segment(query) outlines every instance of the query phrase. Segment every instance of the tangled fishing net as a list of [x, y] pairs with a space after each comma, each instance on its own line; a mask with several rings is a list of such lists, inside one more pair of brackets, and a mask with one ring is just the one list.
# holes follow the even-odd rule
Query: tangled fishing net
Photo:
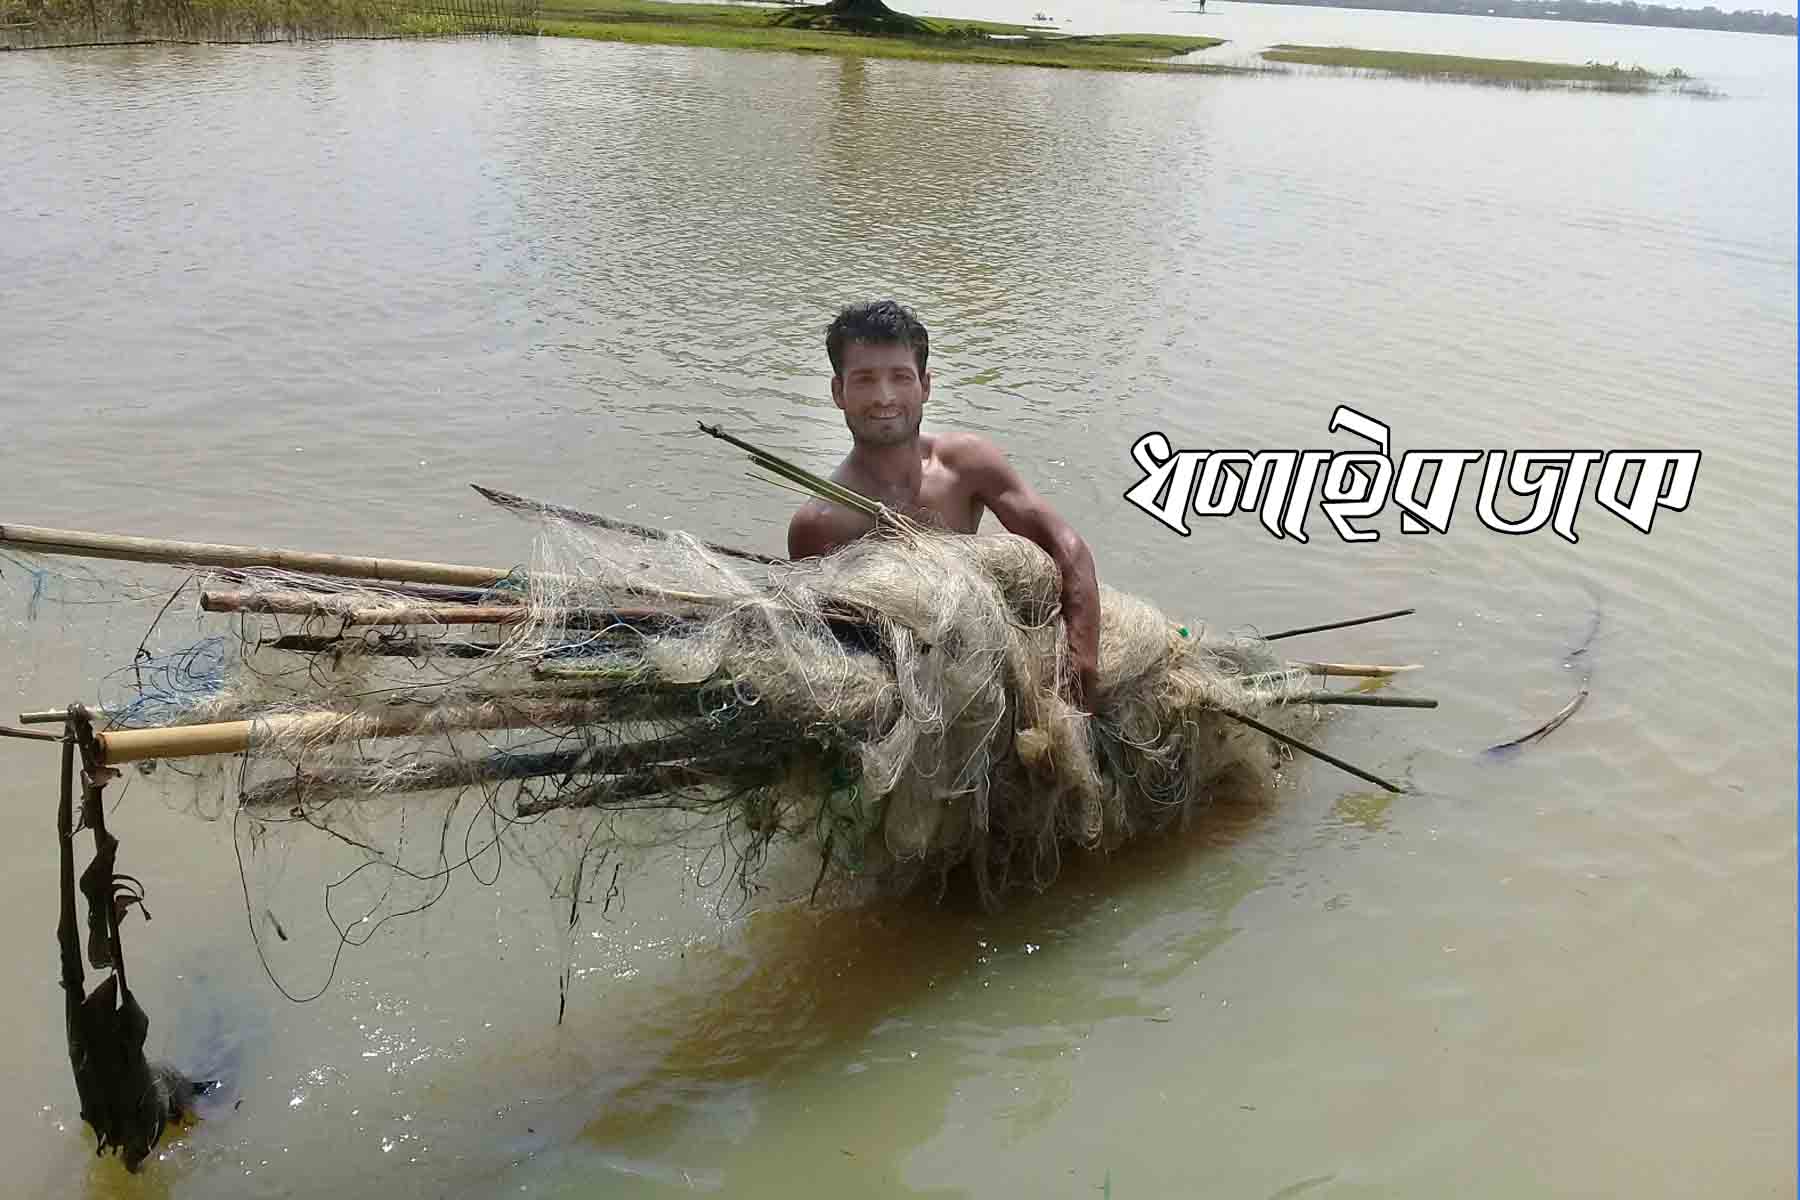
[[1105, 849], [1179, 825], [1218, 796], [1268, 787], [1280, 747], [1227, 712], [1286, 726], [1311, 718], [1307, 675], [1258, 638], [1196, 635], [1137, 598], [1103, 587], [1099, 685], [1085, 714], [1067, 700], [1070, 673], [1057, 567], [1035, 544], [1009, 534], [966, 536], [887, 528], [823, 559], [764, 564], [728, 557], [683, 534], [652, 542], [550, 519], [526, 565], [487, 589], [376, 586], [261, 568], [196, 576], [210, 632], [161, 654], [145, 648], [112, 675], [103, 729], [249, 722], [248, 748], [224, 758], [164, 758], [146, 770], [189, 785], [202, 810], [244, 823], [252, 874], [284, 870], [267, 833], [283, 826], [311, 826], [362, 855], [369, 874], [356, 919], [338, 923], [340, 937], [432, 902], [460, 866], [482, 878], [511, 847], [574, 904], [616, 891], [620, 855], [649, 846], [704, 846], [713, 873], [752, 890], [773, 846], [794, 842], [817, 852], [813, 888], [903, 890], [966, 870], [985, 904], [1052, 881], [1070, 850]]

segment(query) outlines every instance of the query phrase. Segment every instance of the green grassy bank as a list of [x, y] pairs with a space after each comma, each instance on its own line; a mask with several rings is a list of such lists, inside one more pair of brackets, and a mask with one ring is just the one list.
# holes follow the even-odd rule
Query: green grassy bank
[[828, 22], [808, 23], [805, 9], [775, 9], [660, 2], [656, 0], [546, 0], [540, 14], [544, 34], [624, 42], [853, 55], [904, 59], [1150, 71], [1212, 72], [1222, 68], [1206, 64], [1172, 62], [1171, 58], [1222, 44], [1220, 39], [1166, 35], [1065, 36], [1033, 27], [969, 20], [910, 18], [895, 31], [872, 34], [832, 28]]
[[1049, 30], [989, 22], [918, 18], [895, 12], [868, 21], [806, 7], [769, 8], [630, 0], [0, 0], [0, 46], [16, 48], [126, 42], [205, 42], [306, 40], [315, 38], [438, 36], [486, 32], [529, 33], [619, 42], [852, 55], [909, 59], [1123, 70], [1209, 72], [1221, 67], [1176, 61], [1176, 57], [1221, 44], [1217, 38], [1158, 35], [1064, 36]]
[[1647, 91], [1660, 87], [1679, 87], [1688, 91], [1700, 86], [1679, 69], [1660, 75], [1641, 68], [1598, 63], [1574, 64], [1526, 60], [1495, 59], [1353, 48], [1282, 44], [1265, 51], [1261, 57], [1272, 62], [1350, 69], [1402, 76], [1434, 78], [1522, 86], [1545, 85], [1584, 86], [1613, 91]]

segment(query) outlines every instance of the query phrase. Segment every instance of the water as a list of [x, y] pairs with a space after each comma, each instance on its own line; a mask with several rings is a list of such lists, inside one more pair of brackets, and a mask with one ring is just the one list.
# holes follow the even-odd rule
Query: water
[[[1330, 749], [1417, 789], [1392, 800], [1322, 766], [1300, 769], [1271, 806], [1220, 812], [1188, 836], [1073, 868], [1053, 892], [993, 918], [917, 904], [854, 914], [781, 909], [719, 921], [710, 895], [671, 869], [628, 878], [623, 906], [582, 924], [567, 1023], [553, 1024], [564, 940], [535, 875], [517, 867], [348, 953], [324, 999], [291, 1006], [267, 982], [250, 940], [229, 830], [127, 789], [113, 820], [156, 915], [129, 943], [155, 1049], [230, 1059], [243, 1103], [192, 1132], [141, 1182], [91, 1158], [63, 1055], [53, 966], [52, 754], [0, 742], [15, 830], [0, 884], [19, 984], [0, 994], [7, 1098], [0, 1147], [25, 1189], [128, 1195], [860, 1194], [1245, 1195], [1765, 1194], [1794, 1178], [1795, 68], [1791, 40], [1221, 4], [1195, 23], [1246, 54], [1260, 38], [1678, 66], [1717, 82], [1726, 99], [1579, 95], [1338, 77], [1158, 78], [525, 41], [108, 51], [0, 56], [2, 516], [24, 522], [463, 561], [517, 562], [528, 534], [463, 488], [473, 480], [774, 551], [791, 501], [693, 430], [700, 418], [818, 465], [843, 449], [820, 340], [833, 306], [866, 293], [905, 297], [933, 328], [934, 426], [989, 432], [1093, 544], [1103, 578], [1189, 621], [1273, 628], [1409, 605], [1418, 616], [1307, 641], [1320, 656], [1426, 664], [1404, 687], [1443, 700], [1436, 712], [1350, 712], [1328, 729]], [[1694, 447], [1705, 452], [1694, 503], [1644, 537], [1589, 503], [1576, 544], [1483, 531], [1466, 502], [1449, 535], [1342, 545], [1315, 514], [1309, 545], [1274, 541], [1248, 517], [1200, 523], [1184, 542], [1123, 502], [1134, 438], [1160, 428], [1180, 447], [1323, 447], [1338, 402], [1387, 420], [1400, 447]], [[67, 703], [129, 657], [150, 608], [56, 605], [5, 564], [4, 709]], [[331, 961], [315, 909], [326, 851], [297, 842], [284, 945], [250, 912], [285, 985], [316, 989]], [[1599, 610], [1591, 699], [1556, 735], [1504, 764], [1479, 752], [1546, 719], [1573, 694], [1575, 647]]]

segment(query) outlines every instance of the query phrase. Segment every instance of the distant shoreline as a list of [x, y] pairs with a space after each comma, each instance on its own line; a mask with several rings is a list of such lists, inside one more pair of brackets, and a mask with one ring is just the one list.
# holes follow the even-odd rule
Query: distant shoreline
[[1293, 6], [1537, 20], [1581, 24], [1752, 33], [1794, 37], [1797, 29], [1797, 18], [1786, 14], [1739, 10], [1726, 13], [1716, 8], [1692, 9], [1610, 0], [1387, 0], [1243, 0], [1248, 3]]
[[642, 0], [294, 0], [212, 0], [203, 22], [185, 5], [162, 20], [153, 0], [34, 0], [37, 38], [9, 39], [4, 31], [21, 27], [0, 23], [0, 50], [158, 44], [274, 43], [291, 40], [382, 37], [429, 38], [490, 34], [558, 37], [609, 42], [1049, 68], [1204, 74], [1289, 74], [1297, 67], [1519, 87], [1573, 87], [1622, 92], [1674, 91], [1709, 96], [1718, 93], [1678, 69], [1660, 75], [1635, 65], [1493, 59], [1339, 46], [1277, 45], [1262, 52], [1258, 62], [1207, 62], [1192, 55], [1226, 43], [1219, 38], [1160, 34], [1065, 35], [1049, 29], [951, 18], [922, 18], [883, 9], [893, 31], [866, 32], [818, 25], [820, 10]]

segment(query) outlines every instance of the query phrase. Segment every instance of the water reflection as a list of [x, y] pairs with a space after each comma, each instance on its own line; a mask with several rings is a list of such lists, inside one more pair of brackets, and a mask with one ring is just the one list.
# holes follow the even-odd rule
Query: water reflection
[[[644, 1194], [707, 1184], [756, 1193], [804, 1178], [809, 1193], [839, 1185], [858, 1192], [874, 1177], [900, 1193], [910, 1157], [941, 1132], [961, 1094], [1003, 1081], [1011, 1090], [994, 1112], [1015, 1140], [1039, 1131], [1072, 1099], [1072, 1062], [1098, 1025], [1116, 1022], [1167, 1024], [1177, 1019], [1158, 997], [1232, 936], [1231, 910], [1264, 882], [1264, 858], [1241, 843], [1269, 813], [1267, 802], [1237, 799], [1199, 815], [1189, 833], [1164, 843], [1070, 862], [1057, 889], [999, 915], [982, 914], [954, 893], [941, 905], [920, 899], [846, 912], [788, 908], [757, 914], [727, 945], [689, 951], [682, 983], [649, 997], [615, 993], [610, 1003], [646, 1006], [628, 1022], [596, 1032], [626, 1051], [589, 1044], [604, 1083], [558, 1099], [554, 1108], [593, 1111], [572, 1144], [539, 1127], [534, 1162], [515, 1173], [534, 1187], [575, 1175], [579, 1159], [604, 1167]], [[654, 1060], [633, 1071], [650, 1046]]]

